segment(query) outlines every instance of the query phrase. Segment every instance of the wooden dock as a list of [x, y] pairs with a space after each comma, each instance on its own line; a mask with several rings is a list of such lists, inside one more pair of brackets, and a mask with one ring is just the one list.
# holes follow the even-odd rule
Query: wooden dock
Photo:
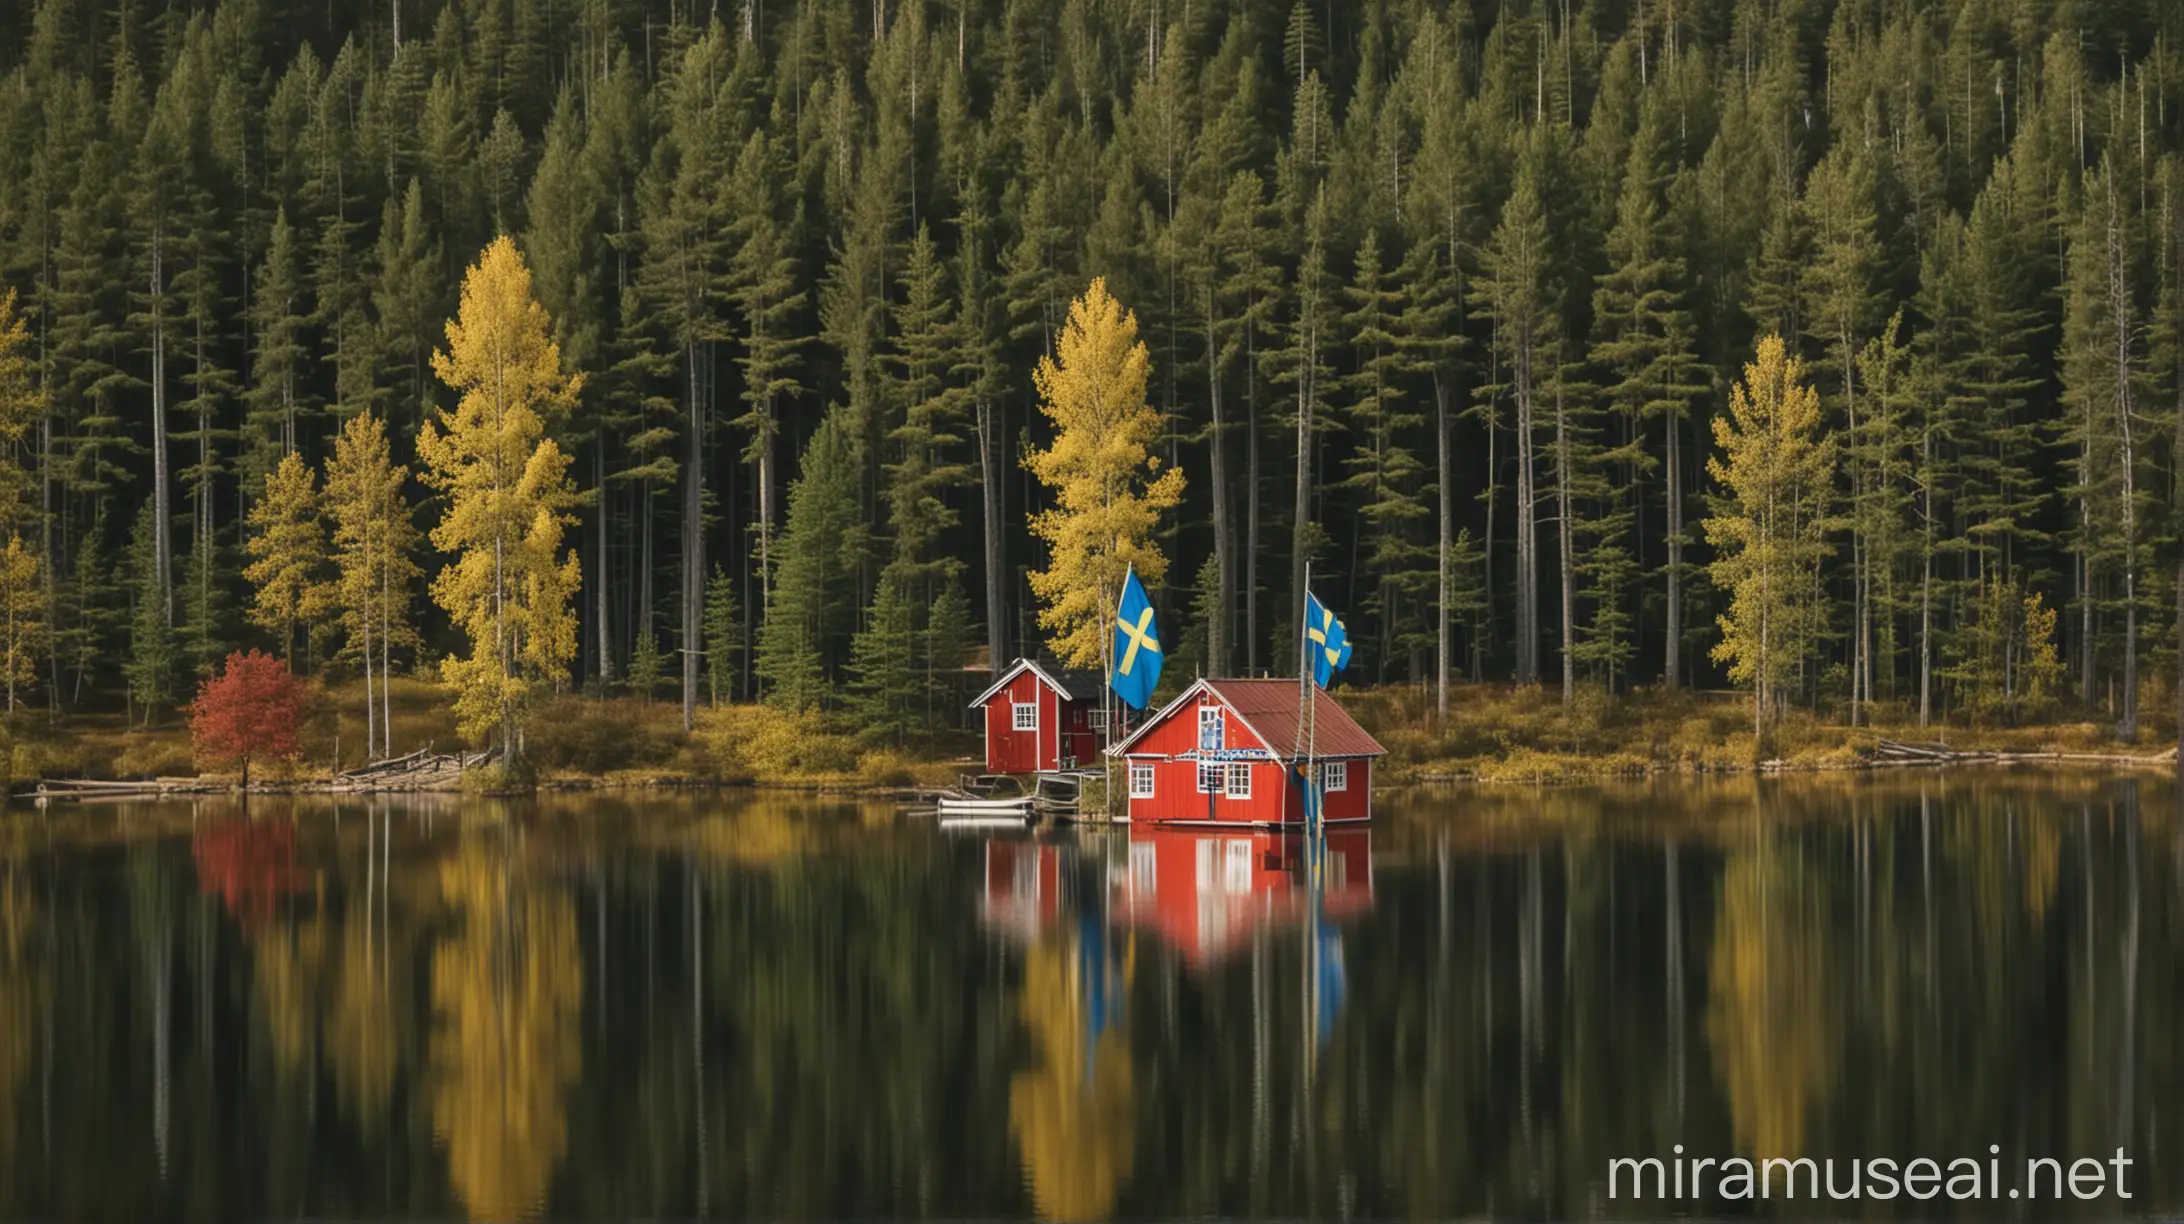
[[[374, 762], [321, 779], [253, 781], [247, 791], [254, 794], [357, 794], [451, 790], [459, 788], [462, 773], [487, 763], [494, 755], [490, 750], [476, 753], [440, 753], [429, 747], [405, 755]], [[38, 781], [31, 796], [40, 802], [58, 800], [77, 802], [109, 800], [156, 799], [193, 795], [230, 794], [242, 789], [224, 778], [188, 777], [159, 777], [127, 780], [47, 779]]]

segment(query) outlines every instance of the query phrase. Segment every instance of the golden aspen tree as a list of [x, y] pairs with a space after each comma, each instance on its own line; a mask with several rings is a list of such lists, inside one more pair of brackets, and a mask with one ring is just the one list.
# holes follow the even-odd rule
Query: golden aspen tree
[[548, 421], [569, 412], [583, 379], [563, 370], [547, 314], [533, 296], [530, 272], [506, 235], [493, 240], [466, 275], [457, 317], [447, 324], [448, 348], [433, 354], [433, 370], [460, 398], [453, 409], [442, 408], [420, 430], [418, 446], [427, 482], [445, 494], [445, 512], [430, 537], [436, 547], [455, 556], [433, 581], [433, 596], [471, 640], [470, 654], [446, 661], [442, 676], [457, 690], [457, 714], [465, 734], [484, 737], [498, 724], [503, 757], [513, 764], [521, 755], [520, 724], [534, 687], [564, 674], [576, 651], [576, 625], [572, 602], [581, 581], [577, 559], [561, 547], [575, 497], [567, 472], [569, 459], [544, 432]]
[[0, 293], [0, 453], [11, 460], [0, 463], [0, 529], [12, 529], [30, 521], [30, 507], [25, 504], [26, 465], [11, 459], [44, 408], [43, 398], [33, 376], [35, 356], [28, 325], [18, 310], [17, 295], [12, 288]]
[[[414, 646], [416, 634], [408, 619], [411, 584], [420, 572], [411, 557], [419, 538], [403, 493], [409, 470], [392, 464], [383, 421], [369, 412], [352, 417], [344, 426], [327, 469], [325, 488], [328, 512], [333, 524], [334, 560], [337, 572], [333, 597], [348, 637], [348, 649], [362, 658], [366, 689], [367, 752], [392, 756], [390, 657], [394, 645]], [[379, 692], [372, 690], [375, 673]]]
[[290, 453], [266, 476], [264, 496], [249, 511], [246, 550], [252, 559], [243, 572], [255, 589], [248, 619], [281, 640], [283, 657], [293, 669], [296, 634], [321, 620], [326, 608], [327, 592], [322, 573], [327, 557], [320, 498], [314, 473], [298, 455]]
[[1724, 639], [1713, 648], [1713, 659], [1728, 665], [1732, 681], [1753, 686], [1755, 734], [1761, 734], [1811, 636], [1815, 593], [1811, 576], [1822, 556], [1830, 509], [1834, 448], [1820, 433], [1820, 401], [1817, 389], [1805, 384], [1802, 361], [1788, 355], [1781, 336], [1769, 335], [1759, 343], [1755, 362], [1746, 365], [1743, 382], [1732, 389], [1728, 415], [1715, 418], [1712, 432], [1722, 453], [1708, 460], [1708, 472], [1720, 488], [1719, 513], [1704, 522], [1707, 539], [1718, 551], [1710, 573], [1716, 586], [1730, 593], [1730, 607], [1718, 619]]
[[1049, 632], [1049, 647], [1069, 665], [1088, 666], [1100, 662], [1126, 573], [1133, 565], [1140, 579], [1152, 586], [1165, 574], [1167, 561], [1153, 538], [1160, 513], [1178, 504], [1185, 484], [1180, 468], [1161, 472], [1162, 461], [1153, 451], [1162, 427], [1161, 415], [1145, 399], [1151, 366], [1146, 346], [1138, 340], [1136, 318], [1108, 293], [1104, 280], [1095, 278], [1084, 295], [1074, 301], [1052, 357], [1042, 358], [1034, 374], [1042, 409], [1057, 431], [1052, 446], [1026, 454], [1025, 465], [1053, 492], [1056, 506], [1031, 516], [1030, 530], [1049, 547], [1049, 565], [1030, 574], [1031, 589], [1042, 601], [1038, 623]]
[[44, 597], [38, 556], [25, 548], [20, 535], [12, 534], [4, 551], [0, 551], [0, 673], [5, 679], [7, 711], [16, 710], [18, 689], [34, 682], [38, 652], [44, 638]]
[[45, 644], [44, 619], [47, 597], [39, 554], [26, 550], [17, 531], [34, 521], [26, 497], [26, 467], [14, 458], [30, 427], [44, 409], [43, 398], [33, 378], [33, 353], [28, 325], [18, 312], [16, 292], [10, 289], [0, 293], [0, 529], [10, 532], [9, 544], [0, 557], [0, 672], [4, 670], [8, 711], [16, 709], [18, 688], [35, 680], [37, 653]]

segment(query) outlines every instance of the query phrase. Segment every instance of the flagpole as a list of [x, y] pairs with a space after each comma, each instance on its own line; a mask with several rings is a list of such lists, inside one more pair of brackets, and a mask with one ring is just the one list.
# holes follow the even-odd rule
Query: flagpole
[[[1310, 590], [1311, 564], [1308, 558], [1304, 562], [1304, 591], [1307, 601], [1298, 608], [1300, 620], [1297, 628], [1299, 640], [1299, 734], [1302, 734], [1309, 715], [1312, 674], [1309, 646], [1309, 623], [1312, 598]], [[1309, 741], [1301, 746], [1293, 739], [1292, 758], [1296, 759], [1298, 747], [1306, 748], [1302, 763], [1304, 788], [1304, 821], [1308, 834], [1313, 825], [1313, 796]]]
[[[1100, 593], [1101, 604], [1104, 615], [1101, 637], [1102, 671], [1102, 722], [1101, 733], [1110, 747], [1119, 740], [1115, 737], [1113, 663], [1112, 651], [1117, 615], [1110, 605], [1103, 584]], [[1103, 750], [1103, 820], [1112, 824], [1113, 810], [1113, 755]]]

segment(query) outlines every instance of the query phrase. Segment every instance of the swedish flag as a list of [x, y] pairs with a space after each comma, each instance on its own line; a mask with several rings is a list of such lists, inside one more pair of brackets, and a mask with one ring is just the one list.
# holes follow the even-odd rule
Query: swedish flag
[[1109, 678], [1110, 687], [1133, 709], [1144, 709], [1150, 701], [1164, 662], [1154, 611], [1142, 583], [1135, 577], [1134, 568], [1126, 575], [1113, 632], [1112, 667]]
[[1320, 688], [1328, 687], [1334, 674], [1346, 668], [1351, 655], [1351, 648], [1343, 623], [1311, 593], [1307, 592], [1305, 636], [1307, 651], [1315, 681]]

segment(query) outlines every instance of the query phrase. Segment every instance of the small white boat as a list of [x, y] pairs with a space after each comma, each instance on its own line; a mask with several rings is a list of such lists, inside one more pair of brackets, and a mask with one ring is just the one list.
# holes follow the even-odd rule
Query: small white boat
[[961, 798], [949, 796], [939, 799], [939, 822], [945, 827], [980, 827], [1021, 826], [1029, 822], [1034, 812], [1034, 800], [1028, 796], [1009, 798]]

